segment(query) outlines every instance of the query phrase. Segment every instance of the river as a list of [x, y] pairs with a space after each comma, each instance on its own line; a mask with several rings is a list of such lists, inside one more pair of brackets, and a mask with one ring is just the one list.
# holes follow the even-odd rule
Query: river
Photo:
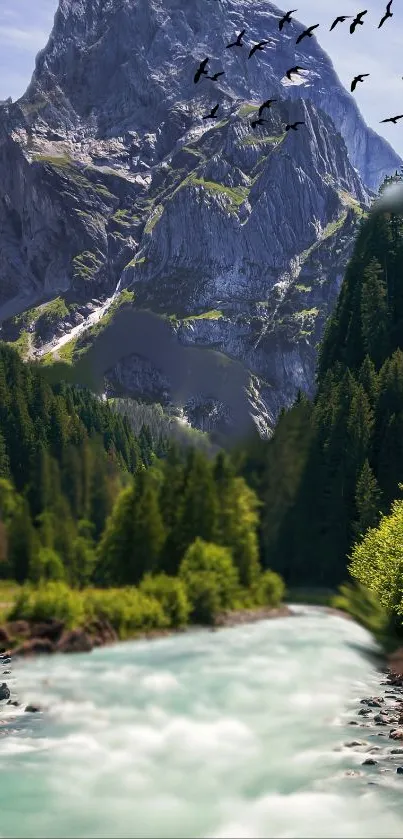
[[[202, 631], [151, 641], [138, 641], [100, 649], [88, 655], [45, 657], [13, 665], [13, 677], [20, 701], [44, 702], [50, 710], [43, 714], [18, 713], [18, 709], [6, 708], [12, 715], [0, 738], [0, 837], [298, 837], [403, 837], [403, 776], [360, 766], [366, 755], [342, 745], [363, 733], [347, 724], [356, 715], [359, 698], [379, 693], [380, 676], [365, 649], [371, 650], [371, 637], [354, 623], [313, 608], [300, 610], [299, 615], [212, 632]], [[366, 739], [387, 749], [394, 744], [373, 734]], [[361, 774], [345, 774], [353, 769]]]

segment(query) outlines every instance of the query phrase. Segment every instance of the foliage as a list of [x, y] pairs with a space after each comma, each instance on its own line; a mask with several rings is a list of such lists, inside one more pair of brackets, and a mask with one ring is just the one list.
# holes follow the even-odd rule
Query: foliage
[[267, 570], [261, 574], [255, 585], [254, 596], [255, 594], [255, 602], [263, 606], [268, 606], [274, 608], [280, 605], [285, 595], [285, 585], [283, 580], [280, 575], [270, 570]]
[[188, 589], [190, 600], [194, 604], [193, 600], [195, 580], [194, 575], [197, 575], [199, 582], [202, 575], [206, 574], [209, 579], [214, 579], [217, 593], [217, 605], [219, 610], [232, 609], [234, 605], [239, 585], [239, 577], [228, 548], [209, 543], [198, 538], [188, 548], [179, 569], [179, 576], [184, 582]]
[[346, 612], [355, 620], [367, 629], [380, 641], [385, 642], [390, 628], [390, 619], [388, 611], [380, 604], [378, 599], [372, 591], [359, 583], [353, 584], [345, 584], [340, 587], [340, 593], [332, 599], [332, 606]]
[[403, 587], [403, 501], [398, 500], [393, 503], [390, 515], [382, 517], [378, 527], [369, 529], [362, 540], [355, 545], [352, 554], [349, 569], [352, 576], [376, 595], [381, 605], [389, 612], [395, 611], [401, 602]]
[[354, 252], [347, 268], [336, 309], [328, 322], [319, 352], [316, 396], [312, 403], [300, 396], [289, 410], [282, 413], [272, 438], [259, 444], [247, 443], [241, 457], [235, 459], [248, 483], [257, 491], [263, 504], [260, 531], [263, 564], [281, 573], [288, 586], [335, 587], [345, 579], [347, 559], [356, 539], [378, 523], [398, 494], [398, 485], [403, 479], [403, 223], [401, 216], [377, 213], [361, 221]]
[[174, 578], [164, 574], [159, 574], [155, 576], [147, 575], [143, 578], [140, 587], [140, 592], [149, 597], [156, 599], [161, 605], [165, 615], [169, 620], [169, 625], [175, 627], [185, 626], [188, 622], [190, 611], [190, 605], [185, 588], [181, 580]]

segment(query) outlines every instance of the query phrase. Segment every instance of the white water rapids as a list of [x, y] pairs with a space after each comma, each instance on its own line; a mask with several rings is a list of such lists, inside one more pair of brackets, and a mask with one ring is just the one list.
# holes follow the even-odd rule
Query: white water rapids
[[[301, 615], [211, 632], [202, 631], [151, 641], [132, 642], [102, 649], [88, 655], [44, 657], [12, 665], [12, 687], [22, 702], [42, 702], [50, 709], [44, 714], [28, 714], [11, 707], [0, 709], [0, 722], [9, 713], [15, 718], [0, 726], [0, 837], [268, 837], [401, 837], [403, 833], [403, 775], [361, 765], [371, 746], [380, 745], [385, 754], [393, 744], [386, 735], [367, 734], [368, 749], [360, 752], [342, 745], [354, 739], [364, 739], [365, 730], [347, 725], [356, 716], [359, 698], [379, 693], [380, 675], [360, 647], [371, 649], [371, 637], [354, 623], [316, 609], [304, 609]], [[345, 774], [354, 769], [361, 774]]]

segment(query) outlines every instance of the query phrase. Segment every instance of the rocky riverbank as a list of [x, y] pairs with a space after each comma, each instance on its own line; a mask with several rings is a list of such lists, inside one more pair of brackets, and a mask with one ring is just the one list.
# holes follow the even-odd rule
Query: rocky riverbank
[[[64, 653], [81, 653], [90, 652], [95, 648], [118, 642], [122, 640], [107, 619], [95, 619], [81, 628], [68, 629], [63, 621], [51, 619], [40, 623], [34, 623], [22, 620], [9, 622], [0, 628], [0, 650], [15, 657], [23, 657], [41, 654]], [[212, 630], [216, 630], [268, 619], [293, 616], [294, 612], [285, 604], [277, 608], [264, 607], [226, 612], [218, 616]], [[139, 631], [134, 637], [138, 639], [153, 639], [179, 633], [195, 631], [198, 627], [193, 625], [178, 629], [170, 628], [159, 630]]]
[[371, 785], [379, 783], [382, 775], [403, 775], [403, 648], [387, 658], [388, 666], [384, 671], [380, 680], [378, 695], [360, 699], [357, 706], [355, 717], [349, 721], [349, 725], [354, 728], [358, 736], [350, 741], [344, 743], [342, 748], [350, 749], [355, 756], [354, 767], [346, 773], [356, 777], [368, 772], [368, 781]]

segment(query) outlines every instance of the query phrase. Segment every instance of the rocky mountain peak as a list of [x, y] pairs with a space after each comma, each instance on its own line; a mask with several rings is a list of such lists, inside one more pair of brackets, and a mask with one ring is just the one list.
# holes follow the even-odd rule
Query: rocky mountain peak
[[[117, 293], [130, 288], [137, 311], [143, 306], [165, 317], [177, 342], [216, 351], [223, 363], [241, 362], [250, 378], [246, 394], [256, 423], [267, 430], [281, 406], [292, 401], [298, 388], [313, 392], [315, 351], [327, 315], [334, 305], [358, 225], [381, 181], [402, 163], [391, 147], [366, 126], [351, 95], [342, 88], [330, 61], [315, 39], [295, 45], [303, 24], [295, 22], [280, 33], [277, 24], [282, 11], [263, 0], [89, 0], [60, 0], [49, 42], [38, 58], [28, 92], [17, 102], [0, 104], [0, 321], [29, 308], [29, 352], [40, 353], [59, 346], [61, 334], [94, 324], [94, 306], [102, 315]], [[169, 401], [169, 383], [155, 354], [151, 365], [149, 347], [136, 345], [112, 371], [106, 371], [115, 388], [154, 400], [156, 392]], [[206, 393], [188, 394], [187, 416], [205, 427], [228, 414], [224, 407], [207, 405]], [[60, 295], [63, 299], [62, 313], [44, 342], [33, 326], [45, 311], [34, 307]], [[208, 55], [211, 72], [225, 71], [215, 83], [203, 77], [197, 85], [192, 81], [197, 64]], [[250, 123], [261, 102], [269, 97], [279, 100], [265, 113], [266, 123], [253, 130]], [[241, 29], [246, 29], [244, 48], [225, 49]], [[307, 69], [300, 77], [289, 83], [285, 70], [297, 64]], [[263, 38], [270, 44], [249, 60], [249, 45]], [[201, 118], [218, 102], [217, 120]], [[284, 130], [287, 122], [304, 121], [297, 132]]]

